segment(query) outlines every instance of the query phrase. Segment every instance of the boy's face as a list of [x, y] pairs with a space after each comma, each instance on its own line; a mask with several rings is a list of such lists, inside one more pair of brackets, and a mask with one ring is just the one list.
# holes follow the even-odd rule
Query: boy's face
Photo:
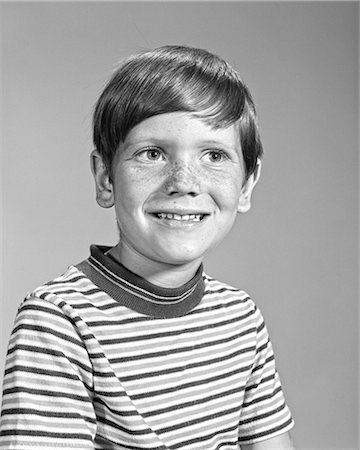
[[113, 162], [113, 177], [111, 182], [99, 156], [94, 152], [94, 173], [97, 186], [97, 201], [103, 207], [115, 206], [116, 216], [120, 232], [119, 255], [124, 259], [130, 257], [139, 263], [149, 260], [172, 265], [178, 265], [192, 263], [199, 264], [205, 252], [222, 240], [232, 227], [237, 212], [246, 212], [250, 206], [250, 196], [257, 179], [257, 174], [252, 175], [245, 183], [245, 174], [237, 124], [224, 128], [215, 129], [188, 113], [177, 112], [155, 116], [145, 120], [133, 128], [119, 148]]

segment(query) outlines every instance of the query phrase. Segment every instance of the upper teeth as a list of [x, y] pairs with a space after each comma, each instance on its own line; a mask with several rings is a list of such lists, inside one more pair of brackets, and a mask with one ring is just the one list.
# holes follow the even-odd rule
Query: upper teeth
[[183, 215], [168, 213], [157, 213], [158, 217], [162, 219], [169, 219], [185, 221], [193, 220], [194, 221], [200, 221], [202, 216], [201, 214], [187, 214]]

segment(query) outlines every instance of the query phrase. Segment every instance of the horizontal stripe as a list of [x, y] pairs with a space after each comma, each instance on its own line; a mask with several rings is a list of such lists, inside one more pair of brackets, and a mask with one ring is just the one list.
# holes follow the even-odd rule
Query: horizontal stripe
[[38, 409], [32, 408], [13, 408], [9, 409], [2, 410], [2, 415], [16, 415], [21, 414], [26, 415], [28, 414], [32, 416], [41, 416], [51, 418], [77, 419], [80, 417], [91, 423], [96, 423], [96, 420], [94, 418], [82, 415], [78, 413], [72, 413], [63, 411], [59, 412], [55, 411], [42, 411]]
[[76, 433], [67, 433], [65, 430], [60, 433], [55, 432], [51, 432], [36, 430], [27, 430], [18, 429], [14, 430], [0, 430], [0, 436], [24, 436], [31, 437], [35, 435], [41, 437], [48, 437], [68, 440], [66, 439], [87, 440], [91, 440], [90, 436], [86, 434]]
[[188, 420], [183, 423], [171, 426], [165, 427], [159, 430], [156, 431], [161, 434], [166, 433], [183, 428], [184, 427], [189, 427], [193, 425], [203, 424], [203, 422], [206, 422], [212, 419], [218, 419], [222, 416], [229, 415], [233, 413], [237, 413], [238, 412], [238, 408], [236, 407], [234, 408], [230, 408], [226, 410], [221, 411], [217, 411], [216, 413], [205, 415], [200, 418], [191, 420]]
[[263, 383], [267, 383], [269, 381], [273, 381], [275, 377], [275, 375], [273, 372], [272, 374], [268, 376], [263, 378], [257, 383], [252, 385], [249, 385], [244, 389], [248, 392], [252, 390], [257, 389], [259, 385]]
[[[222, 435], [230, 433], [235, 434], [237, 429], [237, 424], [236, 426], [223, 429], [222, 428], [216, 431], [206, 435], [202, 434], [202, 435], [196, 438], [188, 439], [181, 442], [180, 443], [172, 444], [171, 448], [173, 449], [177, 449], [188, 446], [194, 444], [202, 443], [208, 441], [209, 441], [218, 435]], [[234, 448], [238, 449], [238, 441], [236, 438], [236, 447]], [[194, 449], [195, 449], [199, 448], [195, 446]]]
[[45, 286], [49, 286], [48, 287], [57, 285], [66, 284], [70, 282], [73, 283], [75, 283], [81, 280], [87, 281], [87, 278], [85, 277], [87, 276], [75, 274], [77, 275], [70, 277], [61, 277], [58, 279], [53, 280], [48, 282], [49, 283], [45, 283]]
[[8, 375], [14, 372], [23, 372], [30, 373], [38, 375], [46, 375], [50, 377], [56, 377], [69, 379], [76, 380], [78, 379], [78, 376], [75, 374], [64, 373], [64, 372], [53, 370], [47, 370], [39, 368], [35, 368], [27, 366], [17, 365], [15, 365], [10, 368], [5, 369], [5, 375]]
[[228, 391], [222, 392], [216, 395], [211, 395], [208, 397], [204, 397], [200, 399], [193, 400], [179, 404], [164, 408], [157, 409], [152, 411], [143, 413], [143, 417], [149, 417], [168, 413], [179, 409], [180, 408], [184, 409], [190, 406], [197, 405], [210, 402], [210, 401], [222, 398], [225, 398], [232, 395], [240, 393], [243, 389], [243, 387], [235, 389], [232, 389]]
[[36, 325], [23, 323], [24, 324], [20, 324], [14, 328], [13, 334], [15, 334], [19, 331], [35, 331], [41, 333], [45, 333], [69, 342], [78, 346], [82, 348], [86, 348], [85, 347], [84, 343], [79, 340], [75, 339], [70, 336], [57, 331], [47, 327], [43, 326]]
[[[64, 353], [58, 350], [47, 348], [43, 348], [38, 346], [22, 344], [18, 344], [8, 349], [8, 357], [14, 353], [23, 352], [28, 352], [35, 356], [40, 354], [51, 356], [57, 358], [64, 357]], [[67, 354], [67, 358], [70, 363], [76, 365], [80, 369], [89, 373], [92, 373], [92, 368], [84, 364], [80, 361], [70, 357]]]
[[130, 397], [133, 399], [138, 400], [150, 397], [160, 396], [166, 394], [172, 393], [178, 391], [187, 389], [192, 387], [204, 385], [209, 384], [215, 381], [221, 380], [225, 377], [229, 377], [240, 374], [242, 372], [248, 371], [251, 366], [245, 366], [227, 373], [226, 375], [222, 374], [215, 376], [210, 377], [195, 381], [185, 383], [180, 385], [165, 389], [149, 392], [145, 392], [141, 394], [135, 394]]
[[133, 436], [144, 436], [149, 435], [153, 433], [149, 428], [137, 429], [133, 426], [133, 428], [127, 428], [123, 426], [118, 423], [113, 421], [106, 417], [104, 417], [99, 414], [97, 417], [97, 421], [102, 424], [111, 426], [114, 430], [123, 432], [124, 433]]
[[205, 366], [210, 366], [219, 362], [223, 362], [229, 359], [234, 359], [235, 357], [248, 352], [252, 352], [255, 350], [255, 346], [239, 350], [229, 355], [223, 355], [216, 358], [208, 359], [203, 361], [185, 364], [184, 366], [179, 366], [175, 368], [171, 368], [163, 370], [154, 371], [152, 372], [140, 373], [133, 375], [121, 377], [124, 382], [125, 381], [137, 380], [147, 378], [157, 377], [162, 375], [174, 373], [185, 370], [188, 370]]
[[3, 395], [9, 395], [17, 393], [26, 394], [31, 394], [35, 396], [43, 396], [53, 398], [64, 398], [82, 401], [84, 402], [88, 402], [89, 398], [85, 396], [78, 395], [74, 393], [59, 392], [55, 390], [50, 390], [30, 388], [24, 386], [20, 387], [16, 387], [3, 390]]
[[240, 420], [239, 424], [240, 426], [243, 425], [248, 424], [257, 420], [261, 420], [269, 417], [285, 409], [286, 406], [284, 402], [280, 405], [280, 406], [265, 413], [256, 415], [256, 418], [252, 417], [245, 420]]

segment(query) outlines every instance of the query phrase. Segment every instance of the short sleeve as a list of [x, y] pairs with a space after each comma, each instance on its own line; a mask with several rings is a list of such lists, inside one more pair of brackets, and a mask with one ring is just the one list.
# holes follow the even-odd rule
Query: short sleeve
[[96, 420], [92, 402], [92, 371], [87, 351], [74, 325], [58, 306], [38, 298], [31, 298], [24, 301], [18, 312], [8, 348], [3, 387], [2, 411], [0, 426], [0, 448], [13, 449], [71, 449], [94, 450], [93, 442], [96, 431]]
[[247, 382], [239, 427], [239, 444], [251, 444], [277, 436], [289, 430], [293, 427], [293, 420], [290, 412], [284, 397], [278, 373], [276, 369], [273, 349], [265, 323], [259, 309], [255, 307], [256, 335], [256, 349], [255, 358], [250, 376]]

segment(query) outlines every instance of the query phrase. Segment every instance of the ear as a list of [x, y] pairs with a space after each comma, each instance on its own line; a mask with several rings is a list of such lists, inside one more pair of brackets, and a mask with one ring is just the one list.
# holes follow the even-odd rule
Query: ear
[[96, 200], [99, 205], [104, 208], [109, 208], [114, 205], [114, 201], [113, 186], [110, 179], [107, 169], [99, 153], [95, 150], [93, 150], [90, 157], [91, 170], [94, 177], [96, 188]]
[[246, 181], [242, 187], [239, 199], [237, 212], [242, 213], [247, 212], [251, 206], [251, 198], [252, 192], [260, 177], [261, 169], [261, 162], [258, 158], [255, 170]]

